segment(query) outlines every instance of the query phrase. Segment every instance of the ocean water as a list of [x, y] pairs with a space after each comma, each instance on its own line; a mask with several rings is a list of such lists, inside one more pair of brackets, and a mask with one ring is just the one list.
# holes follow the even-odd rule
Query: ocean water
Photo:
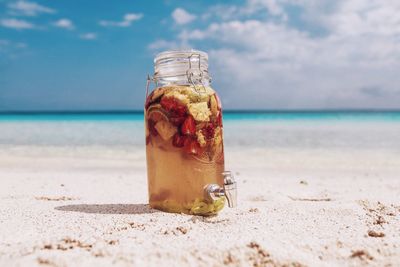
[[[224, 130], [225, 146], [239, 148], [283, 148], [314, 149], [325, 148], [382, 149], [400, 152], [400, 112], [350, 112], [346, 111], [324, 112], [309, 112], [300, 111], [296, 112], [225, 112], [224, 117]], [[142, 147], [144, 143], [144, 130], [143, 113], [44, 113], [4, 114], [0, 115], [0, 147], [15, 146], [83, 146], [136, 147]]]

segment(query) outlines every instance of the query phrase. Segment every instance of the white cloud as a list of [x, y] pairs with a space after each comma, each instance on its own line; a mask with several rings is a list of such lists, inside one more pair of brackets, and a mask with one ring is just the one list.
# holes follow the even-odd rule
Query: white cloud
[[[223, 99], [229, 108], [254, 108], [275, 109], [284, 108], [288, 109], [305, 108], [400, 108], [400, 44], [400, 2], [373, 0], [369, 1], [353, 0], [344, 0], [326, 3], [314, 0], [286, 0], [281, 2], [275, 1], [250, 1], [245, 5], [231, 8], [232, 12], [238, 12], [244, 17], [236, 16], [213, 19], [207, 27], [190, 30], [184, 29], [171, 40], [165, 40], [163, 43], [184, 42], [193, 46], [207, 47], [211, 42], [213, 47], [208, 50], [216, 88], [222, 88]], [[296, 5], [300, 12], [299, 16], [305, 23], [291, 24], [291, 13], [286, 11], [287, 6]], [[273, 16], [255, 18], [254, 14], [265, 9]], [[307, 22], [312, 22], [312, 26], [317, 25], [325, 30], [322, 34], [307, 26]], [[252, 15], [245, 18], [245, 12]]]
[[102, 20], [98, 23], [102, 26], [109, 27], [127, 27], [131, 26], [132, 22], [139, 20], [143, 17], [143, 14], [131, 13], [127, 13], [129, 14], [125, 14], [122, 21], [114, 21]]
[[179, 39], [180, 39], [184, 42], [191, 39], [192, 40], [201, 40], [207, 37], [206, 34], [206, 32], [196, 29], [194, 30], [189, 30], [183, 29], [179, 35], [178, 34]]
[[176, 42], [168, 41], [167, 41], [163, 39], [159, 39], [149, 44], [148, 47], [151, 51], [152, 50], [169, 49], [176, 46]]
[[34, 2], [24, 1], [25, 0], [21, 0], [9, 4], [8, 7], [10, 11], [11, 14], [15, 15], [32, 16], [36, 16], [42, 13], [52, 14], [56, 12], [57, 11], [53, 9], [48, 7], [43, 6]]
[[292, 1], [296, 2], [300, 0], [279, 0], [281, 1], [273, 0], [248, 0], [243, 6], [239, 6], [227, 4], [220, 4], [209, 7], [207, 11], [200, 16], [204, 20], [220, 20], [224, 21], [233, 20], [237, 20], [250, 17], [255, 14], [260, 14], [263, 16], [267, 15], [271, 18], [278, 19], [282, 21], [288, 21], [288, 16], [282, 6], [282, 3], [290, 2]]
[[87, 33], [81, 34], [80, 37], [81, 39], [86, 40], [93, 40], [97, 39], [97, 34], [95, 33], [89, 32]]
[[246, 6], [239, 10], [243, 13], [252, 14], [256, 12], [260, 11], [260, 9], [266, 9], [270, 15], [280, 17], [284, 20], [287, 20], [288, 17], [284, 9], [281, 4], [277, 3], [280, 1], [274, 0], [249, 0]]
[[4, 19], [0, 20], [0, 25], [7, 28], [10, 28], [18, 30], [31, 29], [35, 28], [35, 25], [27, 21], [19, 19], [11, 18], [7, 19]]
[[191, 22], [197, 17], [194, 15], [189, 13], [185, 10], [181, 8], [176, 8], [172, 13], [172, 17], [174, 20], [176, 24], [183, 25]]
[[129, 14], [125, 14], [124, 17], [124, 21], [133, 21], [141, 19], [143, 16], [142, 14], [128, 13]]
[[387, 35], [400, 34], [400, 18], [399, 14], [400, 8], [400, 1], [393, 1], [389, 4], [383, 4], [386, 2], [376, 1], [352, 1], [344, 2], [338, 6], [338, 11], [325, 19], [326, 22], [335, 33], [350, 35], [373, 34], [380, 34]]
[[164, 40], [165, 39], [160, 39], [153, 42], [148, 45], [148, 49], [152, 50], [156, 50], [156, 51], [164, 49], [172, 50], [170, 49], [176, 49], [180, 47], [177, 42]]
[[66, 29], [70, 30], [74, 29], [74, 25], [72, 21], [68, 19], [64, 18], [62, 19], [57, 20], [59, 21], [54, 22], [54, 24], [53, 25], [57, 27]]

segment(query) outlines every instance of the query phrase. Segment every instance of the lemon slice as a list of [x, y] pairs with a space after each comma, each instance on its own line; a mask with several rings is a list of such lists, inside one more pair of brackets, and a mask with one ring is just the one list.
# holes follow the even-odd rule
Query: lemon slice
[[177, 131], [177, 128], [175, 127], [167, 121], [165, 120], [160, 120], [155, 124], [155, 128], [162, 138], [162, 139], [166, 141], [170, 139], [174, 136]]
[[160, 104], [156, 104], [151, 106], [150, 106], [146, 113], [147, 114], [147, 118], [150, 119], [155, 122], [162, 121], [168, 121], [168, 117], [167, 116], [163, 111]]

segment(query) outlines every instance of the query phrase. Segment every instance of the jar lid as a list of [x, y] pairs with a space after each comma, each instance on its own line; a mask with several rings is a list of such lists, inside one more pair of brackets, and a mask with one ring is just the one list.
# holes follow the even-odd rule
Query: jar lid
[[211, 81], [208, 72], [208, 54], [202, 51], [191, 49], [189, 50], [175, 50], [165, 51], [160, 53], [155, 57], [154, 61], [155, 67], [154, 78], [155, 80], [164, 79], [174, 79], [174, 77], [186, 77], [190, 80], [194, 77], [198, 77], [198, 79], [205, 81]]

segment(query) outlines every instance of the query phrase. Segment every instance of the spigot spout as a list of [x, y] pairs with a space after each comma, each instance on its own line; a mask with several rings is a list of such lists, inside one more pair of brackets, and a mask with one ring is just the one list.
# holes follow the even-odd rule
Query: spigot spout
[[225, 193], [223, 188], [216, 184], [209, 184], [204, 187], [205, 198], [210, 202], [212, 202], [217, 200], [220, 198], [225, 196]]
[[237, 193], [236, 182], [233, 177], [233, 176], [230, 171], [226, 171], [222, 173], [222, 174], [224, 178], [224, 183], [223, 187], [218, 186], [220, 185], [214, 184], [210, 184], [206, 185], [204, 189], [205, 196], [206, 200], [207, 198], [210, 202], [218, 200], [221, 196], [226, 198], [228, 203], [228, 207], [233, 208], [237, 206]]

